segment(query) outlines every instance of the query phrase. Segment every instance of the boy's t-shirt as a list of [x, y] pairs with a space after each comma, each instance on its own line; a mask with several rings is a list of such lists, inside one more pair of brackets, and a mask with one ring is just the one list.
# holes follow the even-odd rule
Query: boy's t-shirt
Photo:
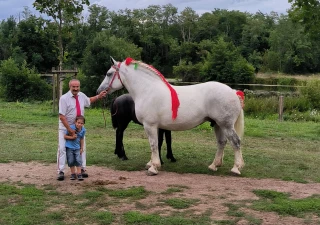
[[[66, 140], [66, 146], [67, 148], [76, 149], [80, 149], [80, 140], [84, 138], [86, 131], [86, 130], [83, 126], [81, 130], [81, 131], [78, 132], [76, 131], [77, 137], [76, 139], [72, 140]], [[71, 129], [76, 130], [76, 126], [74, 125], [76, 124], [72, 124], [70, 127]], [[66, 131], [67, 136], [68, 135], [68, 131]]]

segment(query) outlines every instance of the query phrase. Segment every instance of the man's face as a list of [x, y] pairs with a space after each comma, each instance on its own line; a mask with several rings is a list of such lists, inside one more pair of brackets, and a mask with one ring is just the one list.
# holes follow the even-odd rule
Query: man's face
[[77, 95], [79, 93], [80, 89], [80, 82], [76, 81], [72, 81], [69, 85], [70, 91], [71, 91], [73, 95]]

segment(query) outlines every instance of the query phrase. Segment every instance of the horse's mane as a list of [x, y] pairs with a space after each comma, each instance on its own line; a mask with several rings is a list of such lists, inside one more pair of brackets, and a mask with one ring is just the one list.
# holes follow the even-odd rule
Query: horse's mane
[[171, 94], [172, 104], [172, 118], [173, 120], [176, 119], [178, 110], [178, 108], [180, 104], [177, 94], [175, 90], [168, 82], [162, 74], [156, 69], [152, 66], [147, 64], [140, 61], [133, 60], [132, 58], [128, 58], [125, 60], [125, 64], [128, 65], [134, 63], [134, 69], [137, 69], [138, 64], [139, 65], [148, 70], [151, 71], [160, 77], [161, 79], [166, 85], [169, 89]]

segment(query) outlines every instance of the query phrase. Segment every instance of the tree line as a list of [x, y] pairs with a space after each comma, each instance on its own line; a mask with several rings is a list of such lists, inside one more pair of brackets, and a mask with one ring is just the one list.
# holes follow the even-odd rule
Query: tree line
[[[288, 0], [292, 5], [287, 14], [279, 14], [275, 12], [265, 13], [260, 12], [252, 13], [219, 9], [199, 15], [193, 9], [188, 7], [180, 12], [172, 4], [160, 5], [151, 5], [144, 9], [124, 9], [116, 12], [99, 5], [91, 5], [88, 0], [57, 1], [53, 0], [35, 0], [33, 6], [43, 15], [35, 16], [26, 6], [19, 19], [12, 16], [0, 22], [0, 95], [8, 100], [24, 99], [26, 95], [45, 100], [47, 93], [37, 94], [40, 90], [35, 87], [46, 85], [36, 74], [50, 72], [52, 67], [69, 68], [76, 66], [80, 69], [80, 77], [84, 81], [82, 86], [89, 95], [94, 93], [105, 73], [110, 67], [110, 56], [120, 61], [128, 57], [143, 61], [154, 66], [166, 77], [179, 78], [185, 81], [191, 81], [202, 82], [214, 80], [226, 83], [249, 83], [254, 82], [256, 72], [271, 72], [291, 74], [301, 74], [318, 73], [320, 69], [320, 59], [319, 18], [320, 13], [319, 1]], [[20, 86], [21, 90], [30, 89], [20, 97], [13, 94]], [[84, 17], [83, 8], [88, 5], [88, 16]]]

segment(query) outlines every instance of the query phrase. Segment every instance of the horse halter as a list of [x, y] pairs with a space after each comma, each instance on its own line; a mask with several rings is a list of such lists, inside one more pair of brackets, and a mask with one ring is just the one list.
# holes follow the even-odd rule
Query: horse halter
[[116, 75], [120, 81], [122, 85], [123, 86], [124, 86], [120, 76], [119, 71], [121, 64], [121, 62], [119, 62], [118, 66], [112, 65], [112, 69], [113, 68], [116, 70], [113, 75], [112, 79], [107, 88], [106, 91], [107, 93], [110, 89], [112, 84], [115, 79]]

